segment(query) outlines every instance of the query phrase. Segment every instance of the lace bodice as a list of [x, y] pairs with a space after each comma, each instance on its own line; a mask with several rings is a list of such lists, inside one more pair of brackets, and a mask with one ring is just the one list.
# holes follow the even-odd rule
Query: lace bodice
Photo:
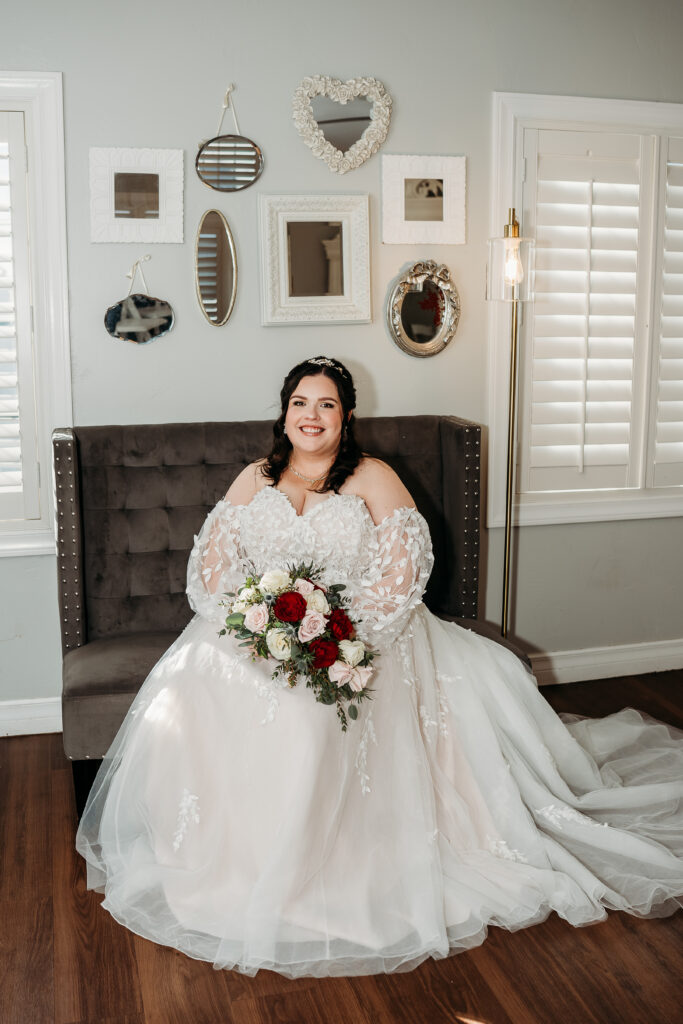
[[351, 494], [332, 494], [299, 517], [285, 493], [269, 485], [258, 492], [247, 506], [234, 506], [222, 499], [210, 514], [195, 541], [188, 568], [188, 597], [195, 612], [219, 622], [226, 612], [220, 602], [226, 592], [236, 589], [249, 571], [261, 572], [307, 560], [323, 568], [323, 582], [345, 583], [354, 616], [361, 620], [360, 634], [376, 647], [390, 642], [403, 631], [413, 608], [420, 602], [434, 561], [427, 524], [416, 509], [399, 508], [376, 526], [362, 498]]

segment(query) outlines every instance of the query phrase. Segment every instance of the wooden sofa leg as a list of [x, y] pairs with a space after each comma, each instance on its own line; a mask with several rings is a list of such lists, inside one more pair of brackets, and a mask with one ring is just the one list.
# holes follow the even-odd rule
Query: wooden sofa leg
[[89, 759], [85, 760], [72, 760], [72, 768], [77, 815], [79, 822], [91, 787], [97, 772], [101, 764], [101, 759]]

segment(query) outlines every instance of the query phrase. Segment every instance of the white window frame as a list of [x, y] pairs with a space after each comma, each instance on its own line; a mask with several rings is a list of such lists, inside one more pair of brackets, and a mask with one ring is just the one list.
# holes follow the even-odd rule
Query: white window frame
[[[523, 197], [522, 149], [524, 129], [613, 130], [626, 129], [644, 134], [658, 132], [683, 135], [683, 104], [510, 93], [493, 93], [492, 188], [490, 219], [492, 237], [501, 235], [511, 205], [521, 212]], [[574, 493], [565, 492], [513, 495], [515, 523], [521, 525], [580, 522], [679, 516], [683, 514], [683, 488], [653, 490], [641, 489]], [[489, 382], [488, 406], [489, 454], [487, 523], [490, 528], [504, 525], [505, 518], [510, 326], [510, 304], [491, 302], [489, 306], [488, 352]], [[525, 322], [529, 319], [523, 302], [520, 306], [520, 345], [525, 343]], [[643, 413], [643, 427], [650, 414], [646, 406]], [[525, 412], [519, 408], [518, 425]], [[655, 311], [650, 311], [650, 323]]]
[[28, 158], [28, 203], [30, 246], [30, 283], [33, 317], [33, 354], [36, 406], [29, 414], [36, 416], [38, 439], [37, 447], [40, 476], [40, 519], [0, 521], [0, 556], [51, 554], [55, 552], [54, 505], [52, 479], [51, 432], [56, 427], [72, 425], [71, 375], [68, 306], [62, 75], [58, 72], [0, 71], [0, 109], [24, 112]]

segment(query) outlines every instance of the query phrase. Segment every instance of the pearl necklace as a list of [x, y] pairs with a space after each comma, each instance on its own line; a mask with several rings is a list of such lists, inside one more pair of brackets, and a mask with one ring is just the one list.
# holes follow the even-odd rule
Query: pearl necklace
[[321, 475], [315, 478], [309, 478], [295, 469], [292, 464], [288, 464], [288, 469], [297, 477], [307, 483], [314, 484], [323, 480], [328, 474], [329, 468]]

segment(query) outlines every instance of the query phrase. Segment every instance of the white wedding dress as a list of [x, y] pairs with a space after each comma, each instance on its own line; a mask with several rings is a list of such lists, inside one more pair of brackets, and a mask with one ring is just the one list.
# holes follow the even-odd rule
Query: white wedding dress
[[[106, 893], [103, 905], [120, 923], [143, 936], [214, 964], [252, 974], [265, 967], [291, 977], [364, 974], [411, 969], [429, 956], [441, 957], [483, 942], [489, 924], [513, 930], [539, 922], [553, 911], [577, 926], [599, 921], [610, 908], [650, 917], [670, 913], [683, 902], [683, 735], [630, 709], [601, 720], [559, 719], [539, 694], [532, 676], [512, 654], [493, 642], [433, 616], [420, 601], [433, 562], [426, 523], [414, 509], [399, 509], [375, 527], [362, 498], [335, 493], [299, 517], [285, 494], [268, 485], [245, 507], [219, 502], [198, 536], [189, 562], [188, 595], [197, 614], [145, 681], [99, 771], [78, 830], [77, 847], [88, 863], [88, 885]], [[320, 705], [302, 683], [292, 690], [271, 681], [272, 663], [252, 661], [232, 636], [217, 636], [225, 611], [218, 602], [254, 567], [259, 572], [308, 559], [324, 567], [328, 582], [346, 582], [361, 635], [380, 651], [372, 680], [373, 700], [362, 703], [357, 721], [343, 734], [333, 707]]]

